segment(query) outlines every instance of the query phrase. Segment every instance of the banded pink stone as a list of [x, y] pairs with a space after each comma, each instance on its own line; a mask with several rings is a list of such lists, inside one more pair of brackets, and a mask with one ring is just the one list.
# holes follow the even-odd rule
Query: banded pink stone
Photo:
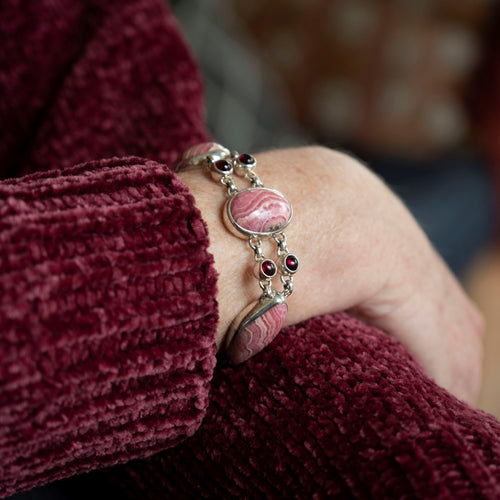
[[250, 188], [240, 192], [231, 199], [228, 205], [228, 212], [229, 218], [236, 228], [242, 233], [247, 234], [254, 233], [258, 235], [264, 235], [279, 231], [286, 227], [290, 221], [292, 214], [292, 210], [290, 202], [278, 191], [266, 188]]
[[287, 312], [287, 306], [284, 302], [277, 304], [260, 316], [251, 322], [245, 327], [239, 331], [227, 350], [227, 354], [228, 358], [232, 364], [239, 364], [247, 360], [259, 352], [272, 342], [280, 331], [284, 323]]

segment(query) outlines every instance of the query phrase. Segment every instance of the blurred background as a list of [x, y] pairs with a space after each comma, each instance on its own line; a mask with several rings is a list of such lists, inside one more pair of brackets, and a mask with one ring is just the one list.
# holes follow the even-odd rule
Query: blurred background
[[[242, 152], [318, 143], [354, 154], [382, 176], [406, 203], [433, 243], [485, 315], [487, 321], [484, 380], [478, 406], [500, 418], [500, 249], [498, 241], [500, 174], [500, 4], [492, 0], [266, 0], [170, 0], [173, 9], [198, 60], [205, 83], [208, 127], [216, 140]], [[12, 500], [63, 500], [88, 497], [88, 479], [83, 475], [13, 496]], [[100, 485], [98, 499], [113, 496], [105, 482], [99, 483], [99, 474], [90, 483]]]
[[[173, 9], [198, 60], [205, 83], [208, 127], [216, 140], [242, 152], [318, 143], [347, 151], [361, 159], [382, 176], [406, 203], [433, 243], [485, 315], [487, 321], [484, 380], [478, 406], [500, 418], [500, 248], [498, 240], [500, 205], [500, 38], [500, 4], [492, 0], [266, 0], [170, 0]], [[88, 480], [84, 475], [10, 497], [17, 500], [63, 500], [88, 497]], [[113, 495], [102, 482], [98, 498]]]
[[317, 143], [351, 152], [379, 173], [406, 203], [444, 259], [466, 287], [487, 318], [485, 376], [479, 406], [500, 418], [500, 250], [497, 243], [499, 177], [500, 151], [500, 63], [495, 56], [500, 48], [500, 9], [493, 0], [285, 0], [240, 2], [236, 0], [205, 2], [197, 0], [173, 0], [172, 6], [199, 62], [206, 88], [208, 125], [215, 139], [240, 151], [254, 152], [265, 149]]

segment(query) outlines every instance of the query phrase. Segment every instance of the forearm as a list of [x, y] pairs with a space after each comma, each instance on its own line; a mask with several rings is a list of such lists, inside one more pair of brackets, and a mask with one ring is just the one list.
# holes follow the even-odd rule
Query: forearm
[[195, 431], [206, 412], [209, 383], [215, 363], [215, 335], [217, 323], [216, 280], [212, 257], [207, 253], [208, 237], [201, 217], [184, 185], [164, 166], [136, 159], [117, 159], [0, 183], [0, 352], [0, 496], [61, 477], [150, 454], [177, 443]]

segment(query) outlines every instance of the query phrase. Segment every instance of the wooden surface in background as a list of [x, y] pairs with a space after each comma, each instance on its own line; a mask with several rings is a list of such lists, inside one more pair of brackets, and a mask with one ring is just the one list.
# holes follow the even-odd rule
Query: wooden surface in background
[[469, 294], [478, 305], [486, 318], [486, 331], [484, 340], [485, 348], [483, 383], [478, 403], [478, 407], [500, 419], [500, 245], [484, 253], [473, 266], [466, 282], [466, 288]]

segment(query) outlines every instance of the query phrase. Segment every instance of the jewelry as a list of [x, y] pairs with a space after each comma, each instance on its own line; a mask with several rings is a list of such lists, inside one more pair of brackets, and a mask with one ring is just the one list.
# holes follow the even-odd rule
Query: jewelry
[[[278, 191], [265, 187], [255, 172], [256, 158], [249, 154], [239, 154], [213, 142], [194, 146], [185, 151], [177, 165], [177, 169], [187, 166], [203, 166], [209, 169], [213, 175], [227, 190], [228, 199], [224, 212], [228, 227], [239, 235], [248, 239], [248, 243], [253, 252], [257, 275], [262, 293], [256, 304], [251, 304], [236, 317], [227, 335], [226, 354], [232, 364], [242, 363], [267, 346], [277, 335], [283, 326], [287, 312], [286, 298], [293, 292], [293, 276], [299, 268], [299, 262], [296, 256], [288, 251], [284, 230], [292, 219], [292, 208], [290, 202]], [[263, 239], [272, 239], [276, 244], [276, 260], [268, 258], [263, 253], [262, 243]], [[244, 189], [238, 188], [233, 179], [233, 172], [251, 182], [251, 187]], [[281, 292], [272, 288], [272, 279], [279, 273], [282, 288]]]

